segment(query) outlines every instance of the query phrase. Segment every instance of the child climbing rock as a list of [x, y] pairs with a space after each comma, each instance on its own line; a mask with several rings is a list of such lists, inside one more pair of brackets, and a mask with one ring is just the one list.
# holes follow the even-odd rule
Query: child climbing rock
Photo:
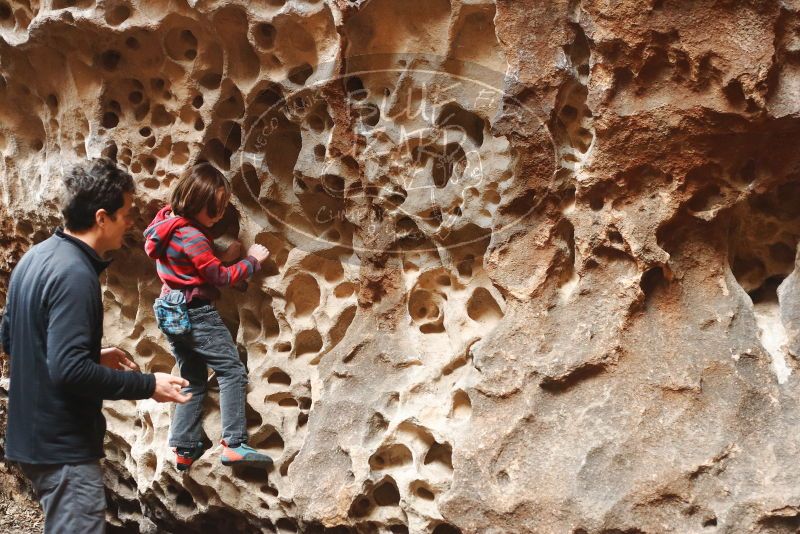
[[222, 264], [240, 258], [241, 244], [236, 242], [217, 258], [207, 231], [222, 219], [231, 194], [230, 184], [218, 170], [208, 163], [202, 163], [191, 168], [177, 183], [172, 193], [170, 204], [159, 211], [144, 233], [146, 253], [156, 261], [157, 273], [163, 284], [161, 295], [153, 304], [159, 327], [167, 337], [182, 375], [190, 383], [182, 392], [192, 394], [191, 400], [176, 409], [171, 424], [169, 443], [176, 453], [176, 463], [179, 470], [187, 470], [204, 452], [201, 437], [202, 404], [206, 393], [208, 376], [207, 366], [213, 369], [219, 382], [222, 425], [222, 445], [221, 462], [225, 465], [270, 465], [272, 459], [248, 446], [245, 413], [247, 372], [231, 336], [214, 305], [215, 299], [219, 297], [219, 287], [238, 285], [256, 273], [269, 254], [267, 248], [256, 244], [250, 247], [245, 258], [229, 266]]

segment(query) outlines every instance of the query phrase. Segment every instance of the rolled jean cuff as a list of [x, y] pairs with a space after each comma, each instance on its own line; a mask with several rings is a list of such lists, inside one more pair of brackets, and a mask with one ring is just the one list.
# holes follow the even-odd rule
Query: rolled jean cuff
[[244, 436], [228, 438], [223, 438], [223, 439], [229, 448], [233, 448], [237, 447], [242, 444], [246, 444], [248, 439], [248, 435], [244, 435]]
[[199, 448], [203, 446], [203, 441], [184, 441], [169, 439], [169, 447], [193, 448]]

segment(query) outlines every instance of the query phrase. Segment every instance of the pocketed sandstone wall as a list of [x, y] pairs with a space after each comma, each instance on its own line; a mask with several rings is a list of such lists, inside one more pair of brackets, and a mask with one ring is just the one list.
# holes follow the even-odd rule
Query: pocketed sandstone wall
[[[142, 252], [141, 232], [184, 168], [203, 159], [224, 170], [234, 186], [233, 206], [216, 232], [221, 246], [234, 237], [268, 246], [273, 257], [243, 294], [229, 290], [219, 305], [250, 372], [247, 415], [251, 442], [276, 458], [271, 471], [220, 469], [213, 448], [184, 476], [174, 470], [166, 441], [170, 410], [151, 401], [108, 403], [107, 477], [113, 523], [135, 531], [422, 532], [794, 532], [800, 525], [797, 362], [798, 332], [796, 249], [800, 238], [799, 3], [794, 1], [560, 0], [264, 0], [260, 2], [0, 1], [0, 188], [2, 291], [18, 256], [57, 224], [58, 176], [72, 162], [105, 154], [130, 171], [137, 181], [136, 229], [105, 277], [106, 341], [129, 351], [146, 371], [172, 371], [174, 362], [154, 323], [151, 304], [159, 289], [152, 263]], [[213, 376], [203, 425], [211, 446], [220, 440], [218, 394]]]

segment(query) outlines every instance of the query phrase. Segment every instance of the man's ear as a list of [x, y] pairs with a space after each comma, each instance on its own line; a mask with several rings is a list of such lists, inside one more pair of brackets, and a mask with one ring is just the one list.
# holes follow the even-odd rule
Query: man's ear
[[105, 225], [109, 217], [107, 211], [102, 208], [97, 210], [95, 214], [95, 220], [97, 227], [101, 228]]

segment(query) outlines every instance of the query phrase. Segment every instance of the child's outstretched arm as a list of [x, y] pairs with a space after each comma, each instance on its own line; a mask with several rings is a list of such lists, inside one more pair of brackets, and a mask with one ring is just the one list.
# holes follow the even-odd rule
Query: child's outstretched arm
[[263, 255], [260, 250], [254, 252], [264, 257], [260, 258], [252, 254], [252, 247], [249, 256], [230, 266], [226, 266], [214, 254], [210, 241], [203, 233], [193, 227], [183, 227], [175, 233], [181, 239], [184, 251], [202, 278], [212, 285], [219, 287], [235, 285], [247, 279], [260, 269], [261, 263], [269, 253], [264, 248]]

